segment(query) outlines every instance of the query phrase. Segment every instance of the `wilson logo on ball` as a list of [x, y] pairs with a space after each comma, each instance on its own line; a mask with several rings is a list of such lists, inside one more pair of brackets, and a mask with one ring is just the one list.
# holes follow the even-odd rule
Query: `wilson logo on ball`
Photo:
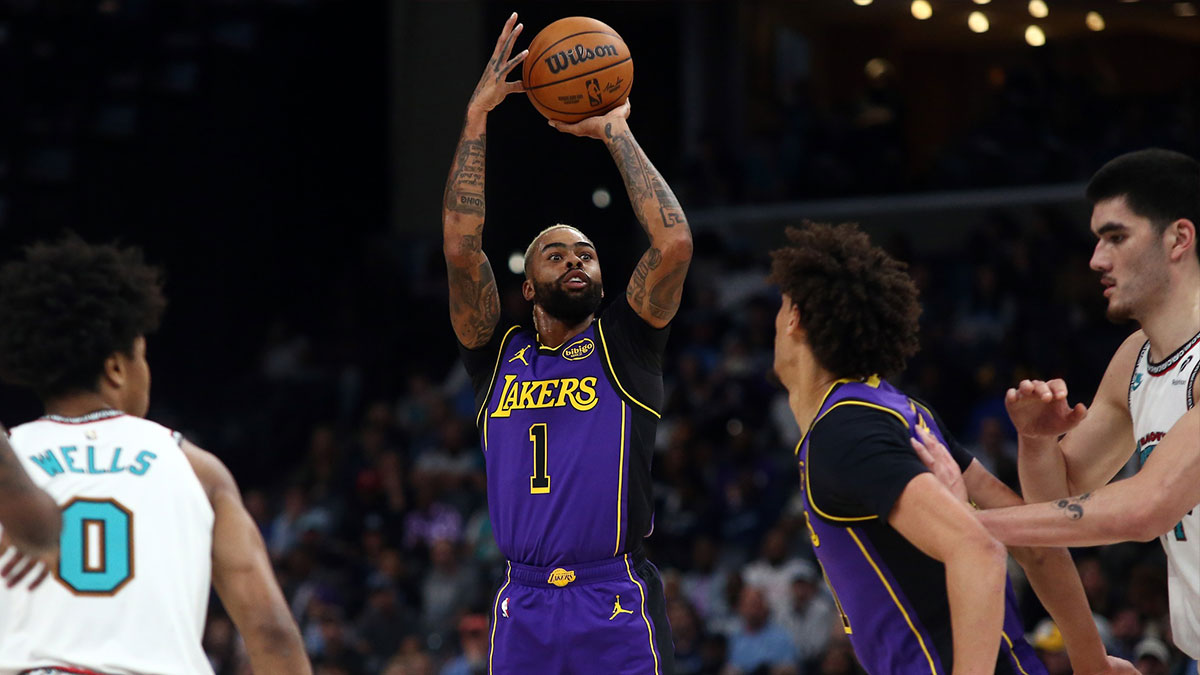
[[617, 46], [610, 44], [597, 45], [592, 48], [587, 48], [580, 44], [576, 44], [573, 48], [557, 52], [544, 59], [547, 66], [552, 74], [557, 74], [572, 66], [578, 65], [587, 61], [608, 56], [619, 56]]

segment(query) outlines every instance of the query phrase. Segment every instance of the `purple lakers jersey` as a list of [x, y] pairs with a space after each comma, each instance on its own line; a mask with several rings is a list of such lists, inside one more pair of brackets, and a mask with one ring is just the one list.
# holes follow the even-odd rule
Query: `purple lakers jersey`
[[[899, 441], [906, 445], [917, 427], [925, 427], [951, 448], [930, 411], [884, 381], [874, 378], [864, 381], [838, 381], [827, 394], [814, 421], [797, 448], [805, 512], [815, 553], [824, 571], [859, 661], [869, 673], [943, 674], [952, 672], [953, 645], [944, 566], [917, 549], [887, 524], [888, 506], [872, 507], [837, 498], [818, 483], [814, 497], [814, 481], [835, 482], [829, 471], [847, 454], [858, 453], [865, 463], [892, 461], [886, 452], [856, 446], [862, 442], [836, 443], [821, 425], [881, 423], [891, 429], [902, 423]], [[1006, 582], [1006, 610], [996, 672], [1033, 675], [1046, 672], [1025, 640], [1011, 584]], [[872, 490], [892, 493], [894, 500], [913, 475], [925, 470], [910, 448], [912, 464], [897, 443], [891, 453], [904, 469], [889, 468], [883, 473], [899, 475], [877, 481]], [[861, 476], [837, 476], [848, 484], [870, 480], [865, 470]], [[955, 449], [960, 465], [971, 461], [961, 449]], [[857, 415], [852, 423], [846, 414]]]
[[[658, 403], [652, 390], [647, 397], [643, 379], [621, 374], [638, 370], [635, 363], [613, 369], [613, 363], [628, 351], [620, 344], [628, 334], [619, 321], [640, 321], [620, 299], [597, 322], [555, 349], [542, 346], [535, 331], [514, 326], [500, 337], [490, 380], [477, 419], [486, 466], [489, 510], [497, 544], [507, 559], [527, 565], [542, 566], [602, 560], [636, 549], [649, 530], [650, 508], [649, 464]], [[661, 377], [659, 373], [657, 398], [661, 400]]]

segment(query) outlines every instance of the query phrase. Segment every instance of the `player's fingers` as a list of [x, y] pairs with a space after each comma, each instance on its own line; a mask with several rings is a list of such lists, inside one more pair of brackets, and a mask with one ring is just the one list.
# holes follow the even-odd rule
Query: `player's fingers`
[[28, 587], [30, 591], [34, 590], [42, 584], [49, 575], [51, 568], [50, 564], [46, 563], [42, 567], [41, 571], [33, 580]]
[[1070, 412], [1068, 416], [1069, 420], [1076, 423], [1083, 420], [1087, 415], [1087, 407], [1082, 403], [1078, 403]]
[[502, 76], [507, 76], [514, 68], [525, 60], [529, 53], [527, 49], [519, 53], [508, 61], [502, 71]]
[[926, 467], [932, 470], [935, 465], [934, 459], [926, 447], [921, 442], [914, 438], [909, 440], [919, 458]]
[[517, 13], [513, 12], [505, 23], [499, 36], [493, 52], [493, 58], [499, 57], [503, 53], [502, 50], [517, 20]]
[[31, 570], [37, 565], [38, 560], [34, 558], [29, 558], [25, 564], [16, 570], [14, 574], [6, 579], [8, 588], [12, 588], [18, 584], [22, 579], [26, 577]]
[[1065, 399], [1068, 393], [1068, 389], [1065, 381], [1060, 378], [1056, 378], [1047, 382], [1047, 385], [1053, 393], [1056, 398]]
[[12, 572], [13, 568], [17, 566], [25, 557], [23, 553], [20, 550], [16, 550], [13, 555], [0, 571], [0, 578], [4, 578], [7, 579]]
[[521, 80], [514, 80], [516, 81], [506, 82], [504, 94], [505, 96], [516, 93], [521, 93], [525, 91], [523, 83]]
[[1009, 388], [1006, 392], [1005, 397], [1005, 401], [1009, 404], [1016, 403], [1019, 397], [1018, 389], [1014, 388]]
[[1036, 379], [1033, 383], [1033, 392], [1036, 397], [1044, 401], [1048, 401], [1052, 399], [1053, 395], [1047, 383]]

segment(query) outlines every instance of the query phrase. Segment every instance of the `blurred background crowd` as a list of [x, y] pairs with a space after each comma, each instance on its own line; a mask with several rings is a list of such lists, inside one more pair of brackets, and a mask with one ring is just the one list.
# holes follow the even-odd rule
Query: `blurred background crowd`
[[[19, 245], [71, 229], [94, 241], [116, 238], [141, 245], [167, 272], [171, 309], [149, 348], [156, 381], [151, 416], [217, 454], [230, 466], [260, 527], [318, 673], [334, 675], [485, 674], [493, 596], [504, 563], [491, 536], [472, 394], [450, 331], [438, 219], [441, 192], [464, 105], [503, 19], [517, 8], [530, 36], [545, 22], [574, 13], [595, 16], [617, 27], [639, 58], [631, 127], [681, 198], [696, 231], [695, 258], [666, 354], [667, 402], [654, 459], [655, 530], [644, 546], [663, 574], [680, 673], [833, 675], [859, 672], [803, 531], [791, 452], [800, 434], [770, 371], [777, 292], [766, 284], [766, 251], [781, 240], [781, 227], [806, 217], [857, 220], [909, 268], [923, 292], [922, 349], [896, 383], [936, 407], [954, 435], [1002, 480], [1017, 487], [1014, 437], [1003, 407], [1003, 391], [1023, 377], [1066, 377], [1074, 397], [1088, 402], [1114, 349], [1131, 329], [1105, 321], [1079, 182], [1120, 152], [1155, 145], [1200, 155], [1200, 21], [1186, 1], [1051, 0], [1044, 47], [1025, 44], [1026, 3], [935, 2], [932, 19], [916, 22], [907, 3], [783, 2], [355, 2], [284, 0], [43, 2], [18, 0], [0, 14], [0, 255], [11, 258]], [[496, 109], [490, 126], [487, 250], [496, 269], [508, 318], [528, 316], [507, 258], [551, 221], [575, 223], [597, 241], [610, 299], [617, 297], [645, 244], [603, 147], [556, 134], [518, 97]], [[1151, 674], [1194, 673], [1168, 635], [1165, 557], [1153, 542], [1074, 551], [1080, 573], [1108, 648]], [[1067, 673], [1061, 637], [1014, 569], [1029, 636], [1054, 674]], [[234, 629], [214, 599], [204, 644], [219, 675], [248, 672]], [[0, 388], [2, 418], [13, 425], [40, 413], [31, 396]], [[991, 13], [991, 32], [974, 36], [960, 19], [978, 7]], [[1083, 28], [1084, 10], [1105, 13], [1106, 31]]]

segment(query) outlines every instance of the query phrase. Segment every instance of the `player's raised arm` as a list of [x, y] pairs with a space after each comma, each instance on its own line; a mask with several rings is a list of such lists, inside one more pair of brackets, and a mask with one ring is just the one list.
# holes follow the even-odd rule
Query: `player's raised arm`
[[312, 673], [299, 630], [277, 582], [262, 538], [255, 523], [246, 510], [234, 479], [228, 470], [216, 457], [184, 440], [182, 448], [209, 497], [214, 513], [212, 556], [212, 580], [219, 597], [245, 642], [254, 673], [284, 673], [304, 675]]
[[[35, 485], [19, 462], [9, 442], [4, 427], [0, 424], [0, 522], [4, 535], [4, 542], [0, 544], [0, 555], [5, 552], [9, 543], [16, 548], [19, 556], [27, 557], [31, 566], [34, 561], [41, 560], [49, 565], [57, 555], [61, 526], [61, 514], [53, 499]], [[21, 579], [5, 575], [8, 581], [15, 583]], [[14, 572], [25, 564], [20, 563], [12, 567]]]
[[499, 297], [493, 272], [482, 247], [482, 235], [485, 219], [485, 167], [487, 114], [509, 94], [523, 91], [521, 80], [507, 81], [507, 76], [528, 54], [524, 51], [510, 58], [513, 45], [523, 26], [517, 23], [517, 14], [513, 13], [503, 28], [490, 59], [468, 103], [464, 124], [444, 193], [443, 206], [443, 246], [448, 272], [451, 321], [459, 341], [468, 348], [479, 348], [490, 339], [499, 319]]
[[1018, 465], [1022, 489], [1026, 502], [1048, 501], [1093, 490], [1107, 483], [1127, 461], [1134, 448], [1132, 425], [1127, 408], [1127, 391], [1129, 376], [1146, 336], [1139, 330], [1121, 346], [1108, 366], [1090, 410], [1080, 405], [1067, 405], [1067, 385], [1060, 379], [1047, 382], [1026, 380], [1008, 391], [1005, 402], [1018, 433], [1019, 458]]
[[628, 100], [622, 106], [602, 116], [589, 118], [573, 125], [551, 120], [550, 125], [561, 131], [602, 140], [609, 150], [620, 172], [636, 215], [650, 239], [650, 247], [641, 258], [630, 280], [626, 293], [629, 303], [643, 320], [657, 328], [665, 327], [676, 314], [682, 297], [682, 289], [692, 254], [692, 237], [684, 212], [668, 184], [637, 142], [627, 122], [631, 107]]
[[980, 519], [997, 538], [1009, 544], [1040, 546], [1051, 545], [1094, 546], [1133, 540], [1148, 541], [1164, 534], [1178, 537], [1181, 541], [1194, 534], [1178, 531], [1170, 534], [1182, 517], [1200, 502], [1200, 408], [1193, 408], [1181, 417], [1166, 434], [1137, 474], [1084, 494], [1051, 502], [979, 513]]

